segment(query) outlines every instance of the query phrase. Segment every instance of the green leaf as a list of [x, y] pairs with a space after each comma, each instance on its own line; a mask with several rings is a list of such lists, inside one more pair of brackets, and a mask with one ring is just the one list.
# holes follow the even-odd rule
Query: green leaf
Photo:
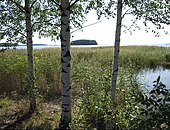
[[157, 102], [161, 102], [162, 100], [162, 98], [159, 98], [157, 101]]
[[150, 93], [150, 94], [154, 94], [156, 91], [155, 90], [151, 90]]
[[160, 81], [160, 76], [158, 76], [157, 81], [158, 84]]

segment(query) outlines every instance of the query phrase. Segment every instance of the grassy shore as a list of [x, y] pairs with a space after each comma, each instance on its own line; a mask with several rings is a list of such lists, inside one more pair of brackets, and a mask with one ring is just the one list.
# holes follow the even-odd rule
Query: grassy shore
[[[113, 55], [113, 48], [109, 47], [101, 47], [97, 48], [72, 48], [72, 81], [75, 85], [74, 80], [81, 80], [86, 77], [87, 71], [97, 73], [96, 69], [102, 69], [111, 71], [112, 67]], [[0, 79], [1, 93], [5, 92], [7, 93], [13, 90], [17, 89], [21, 89], [26, 77], [27, 69], [27, 55], [25, 50], [9, 50], [3, 53], [0, 53]], [[123, 46], [121, 48], [119, 62], [119, 66], [125, 68], [129, 67], [133, 67], [138, 69], [146, 67], [152, 67], [160, 65], [166, 65], [170, 63], [167, 61], [166, 57], [170, 52], [170, 48], [159, 47], [137, 46]], [[53, 48], [49, 49], [36, 50], [34, 51], [35, 59], [35, 74], [38, 86], [41, 86], [42, 91], [47, 89], [47, 85], [51, 90], [51, 87], [57, 91], [59, 91], [60, 81], [60, 49]]]
[[[26, 51], [24, 50], [9, 50], [4, 53], [0, 53], [0, 59], [1, 57], [0, 64], [1, 73], [0, 82], [1, 80], [0, 85], [4, 88], [0, 91], [11, 92], [11, 90], [15, 90], [16, 88], [20, 89], [25, 81], [26, 80], [27, 66], [27, 58]], [[87, 73], [85, 69], [88, 69], [93, 72], [93, 68], [97, 68], [96, 69], [100, 66], [106, 67], [111, 69], [112, 59], [113, 56], [112, 49], [108, 48], [73, 48], [72, 51], [72, 81], [79, 79], [85, 78]], [[55, 89], [59, 89], [60, 81], [60, 63], [61, 65], [60, 56], [60, 50], [59, 48], [55, 49], [51, 48], [51, 49], [34, 50], [35, 60], [35, 74], [38, 86], [41, 86], [41, 89], [46, 89], [50, 87], [54, 87]]]
[[[104, 97], [109, 94], [111, 80], [111, 76], [113, 56], [113, 48], [109, 47], [99, 47], [97, 48], [71, 48], [72, 57], [71, 66], [72, 64], [71, 77], [71, 81], [73, 102], [73, 106], [74, 124], [71, 128], [75, 129], [79, 127], [82, 128], [80, 121], [84, 118], [77, 117], [79, 116], [80, 108], [76, 105], [80, 105], [82, 110], [89, 109], [87, 110], [91, 111], [90, 116], [83, 110], [83, 115], [86, 120], [88, 118], [84, 124], [87, 127], [88, 122], [95, 122], [94, 119], [98, 119], [106, 114], [105, 112], [109, 109], [103, 103], [109, 101], [108, 97]], [[60, 48], [51, 48], [49, 49], [42, 49], [34, 51], [35, 67], [35, 76], [36, 84], [38, 89], [39, 107], [40, 107], [39, 116], [36, 115], [30, 120], [24, 124], [19, 128], [39, 128], [52, 129], [55, 127], [57, 127], [60, 115], [60, 92], [61, 88], [60, 84], [60, 72], [61, 68], [60, 55]], [[26, 50], [8, 50], [0, 54], [0, 94], [1, 92], [0, 107], [2, 108], [0, 116], [0, 125], [3, 125], [3, 120], [7, 120], [11, 113], [16, 106], [18, 111], [22, 110], [23, 112], [28, 104], [21, 107], [21, 101], [26, 102], [28, 89], [27, 80], [27, 57]], [[130, 97], [128, 96], [131, 90], [138, 86], [135, 77], [133, 75], [139, 70], [146, 67], [154, 67], [160, 65], [169, 65], [170, 60], [166, 58], [170, 53], [170, 48], [160, 47], [138, 46], [122, 46], [120, 51], [119, 66], [120, 67], [119, 72], [117, 94], [117, 99], [118, 109], [126, 104], [125, 100], [131, 101]], [[117, 120], [118, 124], [126, 129], [126, 125], [132, 123], [124, 118], [120, 111]], [[99, 126], [101, 119], [96, 122], [98, 123], [91, 124], [90, 128], [97, 128], [96, 124]], [[97, 103], [101, 102], [102, 107]], [[85, 106], [81, 106], [82, 103], [85, 103]], [[102, 110], [97, 109], [96, 106], [97, 106]], [[137, 105], [134, 102], [133, 106]], [[105, 101], [101, 101], [102, 98]], [[96, 114], [97, 111], [100, 114]]]

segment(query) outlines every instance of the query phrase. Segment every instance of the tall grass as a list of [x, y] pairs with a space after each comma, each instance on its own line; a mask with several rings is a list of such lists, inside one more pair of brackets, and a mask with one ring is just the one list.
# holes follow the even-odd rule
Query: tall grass
[[[100, 73], [100, 69], [104, 70], [108, 70], [111, 72], [112, 67], [113, 53], [113, 48], [109, 47], [101, 47], [97, 48], [72, 48], [72, 68], [71, 72], [72, 76], [72, 82], [73, 86], [79, 86], [85, 80], [87, 80], [87, 76], [93, 76], [93, 78], [96, 73]], [[52, 48], [50, 49], [43, 49], [34, 51], [35, 61], [35, 73], [37, 85], [44, 94], [47, 91], [53, 95], [59, 94], [60, 88], [60, 49]], [[9, 50], [2, 53], [0, 53], [0, 81], [1, 93], [6, 92], [4, 93], [9, 93], [14, 90], [20, 90], [24, 89], [24, 83], [26, 82], [27, 68], [27, 55], [25, 50]], [[119, 62], [119, 66], [125, 68], [135, 66], [133, 69], [138, 68], [168, 64], [166, 61], [166, 55], [170, 52], [169, 48], [160, 47], [138, 46], [123, 46], [121, 48]]]
[[168, 63], [166, 60], [166, 55], [168, 55], [170, 51], [170, 48], [161, 47], [151, 46], [128, 46], [126, 47], [122, 47], [121, 49], [120, 60], [120, 65], [123, 65], [128, 66], [129, 62], [137, 67], [141, 68], [142, 67], [149, 67], [161, 65], [165, 64], [169, 64]]
[[[0, 53], [0, 80], [1, 93], [9, 93], [9, 95], [12, 91], [16, 90], [21, 93], [25, 91], [27, 84], [26, 86], [27, 76], [27, 55], [25, 50], [16, 50], [18, 51], [12, 50], [8, 50], [10, 51], [5, 51], [4, 53]], [[55, 50], [56, 49], [52, 49], [48, 50], [44, 49], [42, 50], [35, 50], [34, 52], [35, 66], [35, 77], [36, 83], [41, 93], [45, 95], [47, 91], [50, 91], [51, 96], [53, 96], [60, 93], [59, 87], [60, 83], [60, 53], [59, 49]]]
[[[104, 128], [105, 123], [107, 123], [113, 115], [109, 115], [110, 111], [109, 105], [108, 105], [111, 101], [109, 100], [111, 79], [112, 66], [113, 56], [113, 48], [109, 47], [99, 47], [97, 48], [71, 48], [72, 55], [71, 66], [71, 78], [73, 110], [73, 114], [74, 116], [72, 128], [74, 129], [81, 128], [85, 128], [89, 129], [96, 128]], [[170, 63], [166, 59], [166, 55], [170, 52], [170, 48], [159, 47], [137, 46], [124, 46], [121, 47], [119, 63], [119, 72], [117, 92], [117, 107], [115, 111], [117, 112], [115, 118], [117, 122], [117, 126], [125, 129], [131, 126], [128, 125], [134, 125], [135, 120], [138, 113], [134, 108], [139, 106], [134, 101], [133, 93], [137, 92], [138, 83], [137, 83], [134, 75], [136, 70], [146, 67], [168, 64]], [[39, 94], [45, 99], [55, 98], [60, 99], [60, 93], [61, 89], [60, 82], [60, 71], [61, 66], [60, 55], [60, 48], [51, 48], [49, 49], [42, 49], [34, 51], [35, 63], [35, 78], [38, 89]], [[7, 94], [10, 95], [15, 91], [19, 95], [25, 96], [27, 93], [27, 55], [25, 50], [10, 50], [0, 53], [0, 91], [1, 95]]]

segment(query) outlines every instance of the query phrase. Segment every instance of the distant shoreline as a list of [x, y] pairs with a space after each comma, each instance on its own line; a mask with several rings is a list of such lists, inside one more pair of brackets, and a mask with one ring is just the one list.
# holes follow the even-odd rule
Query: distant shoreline
[[[72, 49], [73, 48], [82, 48], [85, 47], [83, 48], [98, 47], [114, 47], [114, 43], [113, 45], [109, 44], [105, 45], [107, 44], [100, 44], [96, 45], [70, 45]], [[59, 48], [62, 46], [60, 45], [56, 45], [52, 44], [54, 45], [46, 44], [33, 44], [33, 48], [35, 49], [39, 49], [52, 48]], [[123, 46], [149, 46], [164, 47], [170, 47], [170, 44], [152, 44], [150, 45], [120, 45]], [[9, 47], [9, 49], [14, 49], [12, 48], [19, 49], [26, 49], [27, 46], [23, 44], [20, 44], [15, 47]], [[5, 49], [5, 47], [0, 47], [0, 49]]]

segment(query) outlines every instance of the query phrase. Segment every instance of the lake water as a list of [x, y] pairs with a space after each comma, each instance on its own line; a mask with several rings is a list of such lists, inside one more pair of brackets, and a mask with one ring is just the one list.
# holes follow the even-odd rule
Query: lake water
[[[33, 44], [33, 48], [36, 49], [51, 48], [60, 48], [61, 46], [60, 45], [52, 44]], [[114, 47], [114, 44], [99, 44], [97, 45], [71, 45], [71, 47], [74, 47], [72, 48], [77, 47], [79, 48], [80, 47], [103, 47], [107, 46]], [[147, 45], [146, 43], [146, 46], [159, 46], [166, 47], [170, 47], [170, 44], [151, 44]], [[23, 45], [19, 45], [15, 48], [18, 49], [26, 49], [26, 45], [22, 44]], [[0, 49], [4, 48], [5, 47], [0, 47]], [[12, 47], [11, 48], [12, 50]]]
[[[54, 45], [42, 44], [34, 44], [33, 47], [33, 49], [37, 49], [50, 48], [59, 48], [62, 46], [58, 45]], [[113, 45], [105, 45], [99, 44], [101, 45], [71, 45], [72, 48], [77, 47], [77, 48], [86, 47], [86, 48], [93, 47], [98, 47], [111, 46], [113, 47]], [[25, 45], [20, 45], [16, 46], [16, 49], [25, 49], [28, 47]], [[0, 47], [1, 50], [3, 47]], [[9, 48], [14, 49], [12, 47]]]
[[167, 89], [170, 89], [170, 68], [160, 67], [158, 67], [154, 69], [145, 69], [140, 72], [138, 76], [139, 82], [141, 82], [146, 89], [151, 90], [149, 89], [153, 88], [153, 81], [155, 81], [158, 77], [159, 75], [161, 79], [160, 79], [162, 83], [166, 85]]

